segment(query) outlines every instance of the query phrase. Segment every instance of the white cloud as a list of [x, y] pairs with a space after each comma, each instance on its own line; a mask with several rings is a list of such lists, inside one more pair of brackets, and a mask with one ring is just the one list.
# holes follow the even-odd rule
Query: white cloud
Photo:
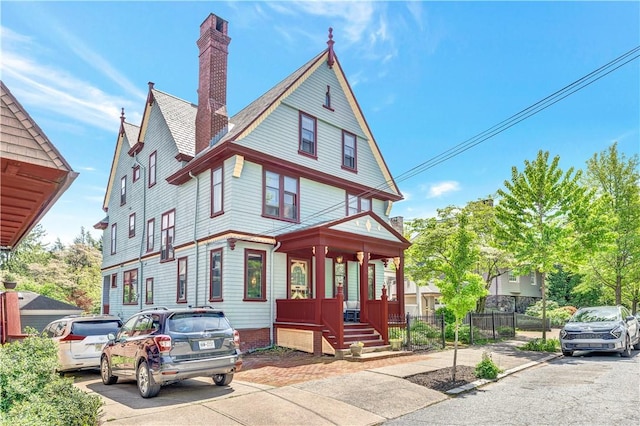
[[461, 189], [459, 182], [455, 181], [445, 181], [437, 183], [431, 184], [428, 188], [427, 194], [427, 198], [436, 198], [441, 196], [447, 193], [459, 191]]
[[[3, 74], [3, 80], [18, 99], [24, 104], [59, 115], [71, 118], [77, 121], [112, 132], [117, 128], [121, 106], [130, 111], [140, 108], [139, 98], [145, 99], [145, 94], [136, 89], [103, 59], [80, 44], [72, 48], [86, 62], [95, 61], [105, 76], [113, 81], [121, 79], [118, 83], [126, 92], [126, 97], [110, 94], [92, 84], [82, 80], [66, 71], [49, 65], [38, 59], [38, 52], [44, 51], [31, 38], [17, 33], [6, 27], [0, 27], [3, 42], [1, 63]], [[133, 112], [127, 114], [131, 123], [141, 119], [141, 113]], [[74, 37], [68, 36], [68, 40], [72, 41]]]

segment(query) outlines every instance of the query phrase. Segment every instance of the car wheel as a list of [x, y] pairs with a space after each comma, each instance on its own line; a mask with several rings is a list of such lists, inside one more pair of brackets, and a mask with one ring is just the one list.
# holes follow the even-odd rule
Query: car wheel
[[564, 351], [563, 349], [562, 354], [562, 355], [566, 357], [570, 357], [574, 354], [573, 353], [572, 351]]
[[230, 384], [233, 379], [233, 374], [217, 374], [213, 376], [213, 380], [216, 385], [219, 386], [225, 386], [229, 384]]
[[160, 385], [156, 384], [155, 383], [149, 371], [146, 361], [142, 361], [138, 367], [136, 376], [137, 384], [140, 393], [143, 398], [149, 398], [157, 396], [160, 390]]
[[111, 385], [117, 383], [118, 377], [112, 375], [108, 360], [106, 356], [102, 356], [100, 367], [102, 382], [106, 385]]
[[621, 351], [621, 356], [626, 358], [631, 357], [632, 353], [632, 350], [629, 337], [627, 334], [625, 341], [625, 346], [622, 352]]

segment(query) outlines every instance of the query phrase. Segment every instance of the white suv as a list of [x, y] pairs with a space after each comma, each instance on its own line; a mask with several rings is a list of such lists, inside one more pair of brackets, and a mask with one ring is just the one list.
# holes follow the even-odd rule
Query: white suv
[[94, 315], [88, 316], [72, 315], [54, 321], [47, 325], [43, 331], [50, 337], [58, 342], [58, 356], [59, 362], [58, 371], [60, 372], [90, 368], [99, 368], [101, 352], [107, 341], [107, 335], [116, 331], [122, 326], [122, 322], [117, 316], [103, 315]]

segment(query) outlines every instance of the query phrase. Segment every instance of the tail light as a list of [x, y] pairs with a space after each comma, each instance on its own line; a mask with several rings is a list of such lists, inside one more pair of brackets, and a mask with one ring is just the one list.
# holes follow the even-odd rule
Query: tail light
[[171, 342], [171, 337], [167, 335], [160, 335], [154, 337], [154, 340], [157, 346], [160, 353], [163, 354], [169, 353], [171, 350], [172, 343]]
[[235, 345], [239, 348], [240, 344], [240, 339], [239, 332], [236, 330], [234, 330], [234, 340], [233, 340]]
[[80, 341], [84, 340], [86, 336], [70, 334], [69, 334], [66, 336], [59, 340], [62, 341]]

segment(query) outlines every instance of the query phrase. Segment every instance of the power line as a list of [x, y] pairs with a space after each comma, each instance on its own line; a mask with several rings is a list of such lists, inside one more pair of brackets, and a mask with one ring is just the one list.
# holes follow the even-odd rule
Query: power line
[[[383, 189], [391, 186], [393, 182], [401, 182], [407, 180], [448, 160], [455, 157], [489, 139], [503, 132], [524, 120], [533, 116], [580, 90], [590, 85], [623, 66], [640, 57], [640, 45], [632, 49], [562, 88], [485, 130], [400, 174], [391, 181], [387, 181], [371, 189], [356, 195], [359, 197], [367, 197], [381, 193]], [[280, 233], [288, 229], [304, 224], [340, 208], [344, 208], [347, 204], [343, 201], [313, 213], [298, 223], [290, 223], [278, 228], [272, 229], [267, 232]]]

